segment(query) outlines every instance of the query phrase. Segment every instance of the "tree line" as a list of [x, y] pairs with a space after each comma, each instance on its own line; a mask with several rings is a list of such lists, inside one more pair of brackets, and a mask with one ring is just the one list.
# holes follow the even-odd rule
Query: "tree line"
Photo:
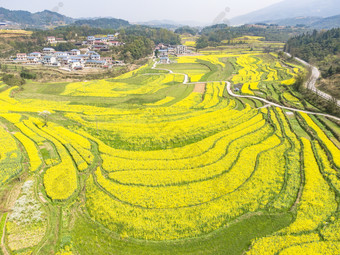
[[280, 28], [280, 29], [276, 26], [269, 26], [265, 27], [251, 26], [245, 25], [237, 27], [231, 27], [225, 24], [219, 24], [210, 26], [203, 29], [200, 33], [200, 37], [196, 43], [196, 48], [200, 49], [211, 46], [212, 47], [220, 46], [224, 44], [223, 41], [228, 41], [232, 42], [233, 39], [244, 36], [257, 36], [264, 37], [266, 41], [278, 41], [285, 42], [291, 37], [299, 34], [306, 30], [303, 28], [294, 28], [290, 27]]
[[323, 78], [327, 78], [332, 76], [336, 74], [340, 74], [340, 28], [324, 31], [319, 32], [315, 30], [311, 33], [306, 33], [292, 38], [288, 40], [285, 46], [285, 51], [308, 62], [315, 64], [319, 67], [322, 73]]

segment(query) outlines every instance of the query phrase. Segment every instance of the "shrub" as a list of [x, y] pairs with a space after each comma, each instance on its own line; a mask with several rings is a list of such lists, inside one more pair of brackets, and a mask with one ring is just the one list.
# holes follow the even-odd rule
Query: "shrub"
[[25, 84], [25, 80], [21, 77], [13, 74], [5, 74], [2, 79], [3, 82], [10, 86], [20, 86], [24, 84]]

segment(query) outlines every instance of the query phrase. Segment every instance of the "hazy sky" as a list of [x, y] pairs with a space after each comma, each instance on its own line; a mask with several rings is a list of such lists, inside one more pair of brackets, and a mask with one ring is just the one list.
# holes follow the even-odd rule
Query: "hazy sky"
[[[112, 17], [125, 19], [132, 22], [166, 19], [178, 21], [186, 21], [190, 20], [207, 23], [212, 23], [215, 18], [224, 12], [228, 14], [224, 17], [230, 18], [259, 9], [281, 1], [283, 0], [171, 0], [167, 1], [153, 0], [66, 0], [0, 0], [0, 7], [16, 10], [20, 9], [35, 12], [44, 10], [44, 9], [57, 11], [68, 16], [76, 18], [83, 17]], [[231, 10], [225, 12], [227, 6]]]

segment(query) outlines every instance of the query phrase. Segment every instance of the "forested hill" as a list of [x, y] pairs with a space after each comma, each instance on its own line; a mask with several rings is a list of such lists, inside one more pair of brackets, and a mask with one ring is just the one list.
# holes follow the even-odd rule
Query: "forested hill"
[[340, 28], [330, 30], [321, 32], [314, 31], [312, 34], [305, 34], [289, 39], [285, 46], [285, 51], [290, 53], [295, 56], [296, 56], [317, 66], [321, 71], [323, 80], [320, 82], [320, 86], [319, 88], [336, 97], [336, 98], [340, 98]]
[[330, 55], [336, 55], [340, 53], [340, 28], [336, 29], [332, 29], [325, 32], [320, 32], [314, 31], [310, 34], [305, 34], [297, 36], [288, 40], [285, 47], [285, 50], [290, 53], [307, 61], [320, 61]]
[[45, 10], [41, 12], [32, 13], [27, 11], [15, 10], [10, 10], [0, 7], [0, 22], [4, 22], [25, 28], [44, 28], [52, 26], [67, 25], [71, 24], [75, 26], [80, 26], [85, 25], [93, 28], [114, 29], [118, 29], [124, 27], [130, 26], [129, 22], [125, 20], [112, 18], [85, 19], [76, 20], [53, 11]]
[[73, 22], [73, 19], [65, 16], [58, 13], [46, 10], [41, 12], [33, 13], [26, 11], [14, 11], [3, 8], [0, 7], [0, 22], [10, 22], [21, 25], [26, 26], [35, 27], [55, 25], [65, 24], [69, 24]]
[[75, 26], [81, 25], [85, 25], [96, 28], [111, 29], [118, 29], [118, 28], [130, 26], [130, 24], [128, 21], [120, 19], [110, 18], [101, 18], [97, 19], [93, 19], [95, 20], [87, 19], [79, 20], [75, 21], [73, 25], [77, 25]]
[[199, 49], [204, 48], [210, 46], [214, 47], [218, 46], [223, 45], [225, 41], [232, 40], [238, 37], [247, 36], [252, 36], [263, 37], [267, 41], [277, 41], [286, 42], [290, 38], [301, 33], [307, 30], [304, 28], [294, 28], [288, 27], [279, 29], [276, 25], [269, 25], [263, 24], [263, 26], [251, 26], [245, 25], [237, 27], [231, 27], [225, 24], [218, 24], [209, 27], [205, 27], [201, 32], [201, 36], [196, 43], [196, 48]]

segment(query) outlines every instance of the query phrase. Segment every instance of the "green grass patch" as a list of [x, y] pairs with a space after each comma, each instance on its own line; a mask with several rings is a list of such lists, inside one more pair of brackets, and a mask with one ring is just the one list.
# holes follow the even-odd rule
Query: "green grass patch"
[[295, 133], [298, 137], [303, 137], [309, 139], [310, 139], [310, 137], [307, 133], [301, 126], [298, 121], [295, 115], [291, 115], [287, 118], [291, 126]]
[[227, 227], [223, 227], [207, 235], [201, 237], [181, 240], [177, 241], [164, 241], [158, 242], [146, 241], [142, 241], [131, 239], [121, 239], [114, 234], [107, 231], [100, 226], [83, 218], [79, 217], [72, 232], [72, 239], [74, 246], [80, 254], [143, 254], [147, 255], [164, 254], [200, 254], [209, 255], [228, 254], [232, 255], [243, 254], [251, 244], [251, 240], [269, 235], [287, 226], [291, 223], [293, 216], [289, 213], [272, 215], [268, 214], [250, 216], [236, 222]]

